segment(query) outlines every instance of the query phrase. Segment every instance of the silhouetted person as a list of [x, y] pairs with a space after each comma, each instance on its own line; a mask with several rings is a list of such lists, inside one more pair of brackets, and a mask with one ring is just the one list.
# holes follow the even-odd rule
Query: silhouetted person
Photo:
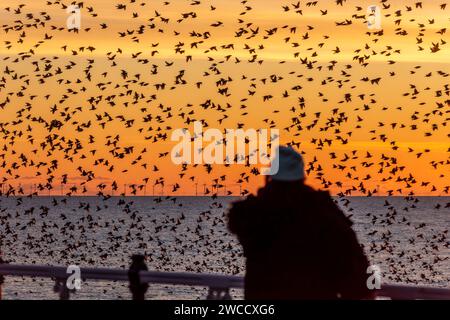
[[279, 172], [267, 179], [265, 187], [259, 189], [256, 197], [252, 195], [241, 201], [235, 202], [229, 212], [229, 228], [238, 238], [243, 248], [246, 259], [245, 292], [245, 299], [355, 299], [370, 298], [371, 294], [366, 284], [368, 261], [351, 227], [352, 223], [334, 202], [328, 192], [315, 190], [304, 184], [304, 167], [301, 155], [289, 147], [280, 147], [278, 156], [279, 162]]

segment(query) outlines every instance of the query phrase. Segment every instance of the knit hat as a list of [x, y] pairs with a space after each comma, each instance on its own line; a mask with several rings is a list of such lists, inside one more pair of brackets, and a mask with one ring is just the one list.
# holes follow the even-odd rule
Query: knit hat
[[270, 177], [274, 180], [281, 181], [294, 181], [301, 180], [305, 178], [304, 168], [304, 164], [302, 156], [291, 147], [284, 146], [280, 146], [276, 155], [272, 162], [272, 166], [278, 166], [278, 171]]

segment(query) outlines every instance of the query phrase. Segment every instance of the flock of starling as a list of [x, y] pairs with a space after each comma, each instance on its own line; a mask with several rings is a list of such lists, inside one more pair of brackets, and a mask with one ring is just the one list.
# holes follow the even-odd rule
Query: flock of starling
[[[319, 188], [335, 191], [340, 206], [360, 224], [358, 232], [371, 261], [382, 265], [390, 282], [444, 283], [450, 280], [448, 226], [450, 219], [449, 185], [449, 130], [450, 92], [448, 50], [448, 10], [447, 3], [380, 0], [384, 29], [368, 30], [366, 8], [346, 0], [326, 1], [229, 1], [182, 0], [162, 1], [128, 0], [124, 1], [35, 1], [31, 4], [11, 1], [0, 4], [0, 141], [0, 250], [4, 259], [14, 263], [77, 264], [84, 266], [127, 267], [132, 253], [146, 253], [149, 269], [238, 274], [245, 272], [240, 246], [226, 231], [226, 212], [229, 199], [219, 197], [220, 186], [241, 185], [240, 197], [251, 193], [260, 181], [259, 169], [252, 165], [173, 165], [170, 161], [170, 131], [201, 121], [206, 128], [279, 128], [282, 142], [304, 152], [308, 182]], [[354, 194], [385, 203], [381, 209], [357, 212], [352, 203]], [[66, 10], [71, 4], [81, 8], [82, 28], [68, 30], [65, 24]], [[216, 186], [205, 190], [202, 198], [187, 198], [176, 195], [196, 183]], [[137, 198], [125, 195], [141, 195], [146, 186], [169, 187], [169, 195]], [[425, 202], [431, 209], [427, 213], [443, 217], [442, 223], [431, 227], [417, 212]], [[402, 196], [402, 201], [388, 197], [376, 200], [375, 195]], [[415, 192], [423, 193], [443, 198], [421, 198]], [[124, 182], [131, 190], [122, 192]], [[270, 5], [270, 14], [261, 9]]]

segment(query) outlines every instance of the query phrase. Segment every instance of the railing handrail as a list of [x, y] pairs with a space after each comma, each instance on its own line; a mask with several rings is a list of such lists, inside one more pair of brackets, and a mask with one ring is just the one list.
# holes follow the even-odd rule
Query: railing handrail
[[388, 297], [392, 299], [398, 300], [405, 299], [412, 300], [421, 299], [425, 300], [429, 299], [434, 300], [450, 300], [450, 288], [439, 287], [421, 286], [410, 285], [400, 284], [385, 284], [381, 286], [381, 289], [377, 290], [377, 296], [384, 297]]
[[[214, 274], [204, 274], [181, 272], [140, 271], [139, 274], [142, 283], [154, 283], [178, 285], [197, 286], [201, 286], [219, 288], [243, 288], [243, 276], [233, 276]], [[64, 279], [70, 276], [67, 272], [67, 268], [59, 266], [20, 265], [4, 264], [0, 264], [0, 275], [18, 276], [41, 277], [55, 278]], [[82, 279], [99, 280], [128, 281], [128, 270], [122, 269], [100, 268], [80, 268]]]
[[[231, 289], [229, 288], [242, 289], [244, 286], [244, 278], [241, 276], [234, 276], [214, 274], [179, 272], [141, 271], [139, 273], [141, 283], [163, 284], [172, 285], [195, 286], [207, 287], [217, 289]], [[383, 284], [377, 292], [377, 296], [395, 299], [450, 299], [450, 288], [446, 288], [423, 286], [417, 286], [398, 284]], [[59, 266], [23, 265], [5, 264], [0, 264], [0, 275], [7, 276], [15, 276], [44, 277], [64, 280], [70, 276], [67, 272], [67, 268]], [[80, 268], [82, 280], [89, 280], [129, 281], [128, 274], [128, 270], [122, 269], [100, 268]]]

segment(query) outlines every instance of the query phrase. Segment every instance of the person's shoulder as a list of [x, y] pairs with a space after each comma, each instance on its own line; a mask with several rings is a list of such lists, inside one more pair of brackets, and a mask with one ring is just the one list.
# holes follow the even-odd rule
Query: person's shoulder
[[331, 193], [327, 190], [315, 190], [315, 192], [318, 198], [322, 200], [324, 200], [333, 201], [334, 203]]
[[353, 222], [348, 218], [338, 205], [331, 194], [328, 190], [316, 190], [315, 192], [317, 201], [323, 208], [327, 213], [331, 213], [333, 218], [334, 218], [335, 222], [343, 223], [343, 225], [348, 226], [352, 226]]
[[306, 185], [305, 185], [301, 188], [303, 188], [303, 193], [313, 198], [315, 198], [322, 201], [327, 200], [331, 200], [333, 199], [329, 191], [327, 190], [318, 190], [313, 188], [313, 187]]

